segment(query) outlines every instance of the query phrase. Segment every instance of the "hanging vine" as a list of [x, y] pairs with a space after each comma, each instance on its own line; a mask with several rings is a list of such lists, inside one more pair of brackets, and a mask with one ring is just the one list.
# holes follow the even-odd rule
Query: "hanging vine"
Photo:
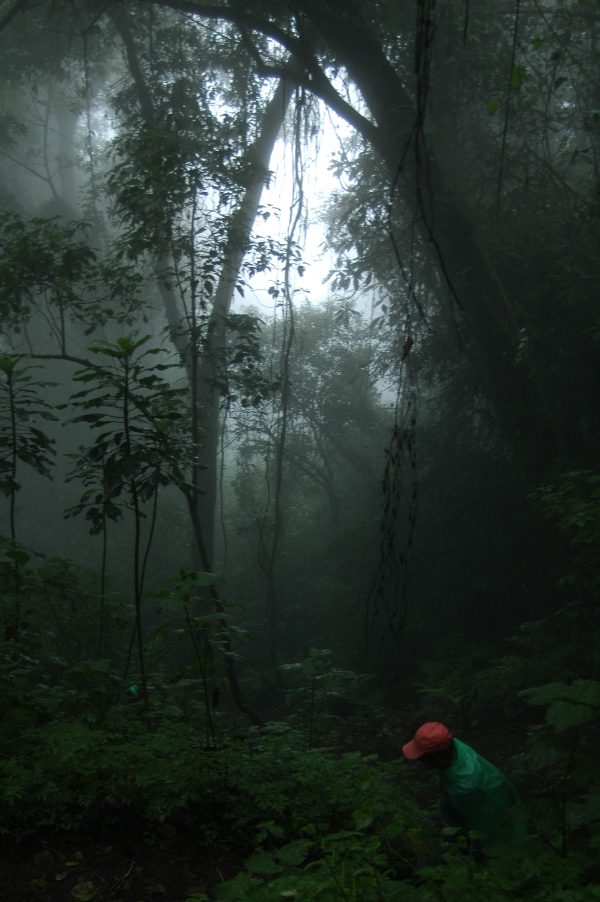
[[382, 485], [383, 506], [380, 527], [380, 541], [379, 562], [367, 601], [365, 624], [365, 656], [369, 651], [370, 638], [376, 624], [383, 621], [382, 641], [385, 646], [390, 639], [393, 645], [400, 640], [408, 616], [409, 582], [410, 575], [409, 558], [414, 539], [418, 510], [417, 429], [417, 396], [415, 386], [411, 385], [405, 392], [399, 389], [390, 443], [385, 450], [385, 463]]
[[[427, 239], [433, 246], [443, 274], [455, 301], [460, 307], [460, 303], [447, 273], [441, 251], [434, 234], [434, 212], [425, 133], [425, 124], [431, 76], [431, 62], [435, 31], [435, 0], [417, 0], [414, 69], [416, 80], [416, 112], [412, 130], [404, 148], [391, 186], [388, 208], [388, 231], [396, 263], [404, 285], [404, 325], [399, 348], [399, 379], [391, 438], [385, 453], [385, 464], [382, 482], [382, 507], [379, 561], [367, 600], [365, 624], [365, 656], [369, 650], [370, 637], [377, 623], [383, 622], [382, 642], [396, 644], [400, 639], [408, 617], [409, 556], [414, 540], [418, 509], [417, 429], [417, 389], [411, 378], [408, 358], [415, 341], [415, 328], [412, 321], [412, 308], [416, 307], [421, 325], [427, 323], [427, 316], [417, 288], [414, 264], [417, 228], [423, 227]], [[394, 230], [393, 216], [396, 188], [410, 153], [415, 169], [415, 212], [410, 227], [410, 265], [404, 262]]]
[[[295, 326], [291, 274], [296, 255], [297, 236], [305, 215], [305, 198], [303, 182], [303, 125], [305, 119], [306, 94], [303, 88], [297, 88], [294, 112], [292, 154], [293, 178], [291, 203], [289, 211], [283, 281], [282, 332], [280, 355], [280, 375], [281, 385], [280, 400], [273, 446], [274, 485], [271, 503], [269, 457], [267, 461], [267, 499], [259, 536], [259, 564], [267, 578], [267, 592], [265, 610], [270, 636], [270, 654], [273, 667], [277, 666], [279, 606], [276, 577], [276, 565], [281, 548], [284, 526], [283, 503], [283, 466], [287, 433], [290, 392], [290, 357], [294, 342]], [[270, 543], [266, 543], [266, 525], [269, 518], [272, 523]]]
[[496, 215], [500, 217], [502, 188], [504, 173], [504, 167], [510, 110], [510, 104], [511, 98], [515, 84], [515, 74], [516, 76], [515, 63], [518, 40], [520, 13], [520, 0], [515, 0], [515, 8], [511, 51], [510, 70], [508, 82], [501, 145], [496, 197]]

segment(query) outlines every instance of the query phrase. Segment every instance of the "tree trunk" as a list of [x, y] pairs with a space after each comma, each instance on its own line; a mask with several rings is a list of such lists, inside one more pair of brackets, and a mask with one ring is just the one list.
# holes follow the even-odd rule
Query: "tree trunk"
[[[182, 315], [175, 293], [161, 274], [169, 268], [170, 254], [166, 240], [156, 249], [155, 270], [173, 341], [185, 366], [191, 393], [195, 403], [203, 436], [199, 459], [193, 478], [195, 503], [198, 513], [208, 560], [214, 562], [214, 530], [217, 491], [220, 391], [219, 387], [226, 363], [226, 337], [227, 321], [243, 260], [249, 246], [251, 233], [268, 173], [269, 162], [294, 89], [293, 83], [287, 77], [281, 77], [273, 96], [266, 107], [258, 136], [247, 152], [249, 167], [248, 185], [239, 207], [232, 217], [224, 250], [222, 267], [209, 320], [205, 350], [199, 360], [192, 359], [196, 352], [193, 341], [181, 330]], [[149, 124], [155, 117], [152, 98], [144, 79], [127, 19], [122, 11], [114, 9], [109, 12], [123, 41], [132, 78], [136, 87], [143, 116]]]
[[[439, 162], [427, 152], [423, 141], [418, 145], [419, 160], [406, 149], [414, 146], [416, 130], [420, 127], [414, 102], [362, 15], [362, 9], [353, 0], [345, 1], [343, 14], [335, 11], [335, 3], [317, 3], [307, 0], [303, 4], [307, 14], [362, 94], [376, 126], [376, 138], [365, 135], [385, 161], [391, 180], [420, 230], [424, 245], [430, 249], [431, 264], [439, 270], [462, 308], [465, 326], [471, 336], [480, 371], [506, 439], [511, 442], [517, 459], [537, 478], [552, 464], [560, 444], [541, 386], [531, 369], [516, 365], [518, 327], [510, 300], [490, 265], [470, 223], [448, 185]], [[434, 209], [435, 223], [427, 216], [428, 205]]]
[[220, 420], [219, 413], [221, 394], [218, 386], [226, 365], [226, 327], [244, 256], [247, 252], [263, 189], [268, 173], [269, 162], [294, 89], [290, 81], [282, 77], [264, 113], [258, 138], [248, 150], [248, 160], [251, 165], [250, 181], [238, 209], [231, 219], [223, 259], [223, 263], [208, 324], [207, 351], [203, 356], [197, 369], [195, 391], [204, 435], [195, 487], [198, 497], [199, 512], [209, 560], [214, 560], [214, 530], [217, 492], [217, 464]]
[[[244, 257], [247, 252], [263, 189], [268, 176], [270, 159], [294, 90], [293, 82], [281, 76], [273, 96], [266, 107], [258, 136], [247, 151], [248, 183], [240, 205], [230, 221], [221, 270], [209, 319], [205, 346], [198, 360], [195, 340], [182, 330], [182, 314], [174, 291], [164, 278], [164, 272], [169, 268], [170, 254], [166, 239], [160, 242], [155, 255], [155, 271], [172, 339], [184, 365], [197, 418], [197, 430], [202, 436], [199, 452], [198, 466], [194, 467], [191, 493], [186, 493], [199, 564], [205, 570], [213, 570], [218, 467], [218, 450], [222, 377], [226, 366], [226, 342], [227, 322]], [[141, 110], [149, 125], [155, 118], [152, 99], [144, 79], [127, 19], [121, 11], [113, 10], [110, 14], [123, 41], [131, 74], [137, 89]], [[225, 652], [226, 671], [233, 697], [240, 709], [257, 724], [261, 720], [249, 711], [242, 697], [237, 681], [232, 650], [228, 647]], [[211, 590], [212, 601], [217, 611], [223, 613], [223, 606], [216, 590]]]
[[56, 165], [58, 174], [60, 198], [76, 218], [79, 205], [76, 179], [75, 148], [75, 136], [79, 116], [73, 109], [58, 84], [53, 84], [50, 91], [50, 103], [57, 125]]

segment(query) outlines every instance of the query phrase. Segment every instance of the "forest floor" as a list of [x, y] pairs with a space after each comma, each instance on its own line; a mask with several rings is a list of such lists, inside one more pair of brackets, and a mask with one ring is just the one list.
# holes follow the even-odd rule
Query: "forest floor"
[[192, 835], [186, 836], [167, 826], [147, 834], [134, 828], [109, 835], [71, 834], [54, 834], [14, 846], [6, 845], [0, 853], [0, 898], [5, 902], [104, 902], [183, 902], [194, 893], [207, 892], [221, 881], [232, 877], [241, 869], [244, 856], [234, 851], [208, 855]]
[[[212, 887], [241, 871], [247, 851], [223, 848], [216, 852], [204, 848], [192, 831], [185, 833], [167, 824], [145, 832], [143, 825], [135, 824], [99, 834], [81, 833], [43, 834], [19, 844], [4, 843], [0, 851], [0, 899], [4, 902], [143, 902], [183, 902], [196, 892], [210, 894]], [[370, 729], [364, 722], [359, 732], [350, 720], [336, 735], [335, 750], [341, 753], [357, 751], [364, 755], [376, 754], [382, 762], [400, 756], [402, 743], [407, 740], [400, 717], [387, 715], [387, 730], [381, 732], [381, 721]], [[510, 756], [521, 750], [524, 736], [507, 734], [506, 723], [496, 729], [488, 723], [481, 731], [475, 726], [460, 736], [501, 767]], [[434, 807], [437, 797], [436, 780], [419, 768], [415, 768], [415, 796], [423, 806]]]

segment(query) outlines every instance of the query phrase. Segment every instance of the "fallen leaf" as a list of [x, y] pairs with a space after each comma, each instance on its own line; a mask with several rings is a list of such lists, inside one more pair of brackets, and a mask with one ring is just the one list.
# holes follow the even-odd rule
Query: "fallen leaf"
[[165, 886], [161, 883], [156, 883], [146, 886], [146, 891], [154, 895], [160, 895], [166, 892]]
[[97, 896], [97, 890], [92, 881], [80, 881], [71, 889], [71, 896], [78, 902], [89, 902]]
[[59, 872], [61, 873], [56, 873], [54, 876], [55, 881], [61, 881], [67, 878], [67, 872]]

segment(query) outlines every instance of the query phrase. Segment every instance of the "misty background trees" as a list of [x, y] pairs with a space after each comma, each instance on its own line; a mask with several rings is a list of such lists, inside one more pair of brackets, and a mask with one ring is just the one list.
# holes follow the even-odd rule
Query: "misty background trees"
[[[130, 560], [122, 509], [112, 503], [141, 461], [125, 446], [118, 476], [108, 474], [112, 437], [97, 438], [102, 416], [95, 409], [72, 421], [69, 398], [79, 379], [102, 379], [101, 353], [123, 360], [115, 342], [149, 334], [155, 363], [140, 378], [181, 392], [176, 423], [141, 399], [142, 437], [185, 431], [189, 454], [174, 449], [172, 471], [154, 470], [155, 487], [143, 497], [157, 512], [139, 511], [135, 481], [129, 483], [134, 520], [160, 539], [145, 554], [153, 583], [188, 565], [224, 576], [232, 605], [248, 599], [252, 641], [261, 644], [260, 611], [266, 606], [271, 663], [302, 653], [316, 640], [359, 659], [365, 615], [382, 641], [401, 632], [404, 654], [392, 643], [389, 665], [396, 672], [407, 649], [454, 626], [491, 633], [547, 611], [554, 583], [547, 579], [548, 537], [529, 493], [566, 473], [594, 466], [598, 435], [598, 324], [595, 296], [598, 122], [596, 81], [588, 76], [595, 61], [597, 19], [588, 3], [477, 10], [451, 3], [399, 13], [377, 3], [361, 8], [304, 5], [285, 11], [151, 4], [7, 9], [3, 30], [2, 199], [4, 208], [2, 269], [8, 534], [42, 551], [97, 563], [99, 552], [56, 523], [57, 508], [76, 513], [77, 480], [67, 461], [84, 442], [96, 442], [95, 458], [87, 451], [87, 520], [104, 541], [102, 570], [126, 581]], [[304, 148], [332, 114], [351, 126], [318, 163], [333, 187], [322, 214], [335, 260], [327, 285], [303, 287], [302, 231], [311, 204], [304, 187]], [[259, 204], [273, 149], [283, 124], [293, 155], [287, 232], [255, 232], [254, 223], [278, 214]], [[25, 438], [35, 416], [14, 405], [11, 380], [22, 372], [40, 391], [38, 405], [64, 406], [64, 430], [50, 425]], [[267, 280], [272, 313], [245, 306], [257, 273]], [[349, 594], [334, 576], [347, 554], [362, 575]], [[32, 475], [31, 470], [56, 477], [51, 488]], [[26, 420], [18, 439], [11, 420]]]
[[[35, 4], [20, 0], [0, 10], [0, 446], [2, 615], [7, 661], [20, 652], [45, 672], [49, 685], [96, 661], [119, 701], [133, 685], [152, 727], [166, 701], [202, 720], [207, 745], [241, 725], [297, 715], [315, 739], [317, 714], [377, 697], [382, 706], [434, 705], [469, 725], [472, 676], [506, 654], [505, 640], [534, 623], [552, 636], [529, 677], [516, 664], [499, 679], [508, 694], [553, 680], [596, 679], [598, 665], [588, 638], [597, 629], [598, 449], [600, 437], [599, 188], [600, 114], [598, 7], [592, 0], [369, 2], [171, 2]], [[324, 283], [316, 279], [315, 233], [320, 235], [331, 267]], [[576, 621], [563, 648], [557, 638]]]

